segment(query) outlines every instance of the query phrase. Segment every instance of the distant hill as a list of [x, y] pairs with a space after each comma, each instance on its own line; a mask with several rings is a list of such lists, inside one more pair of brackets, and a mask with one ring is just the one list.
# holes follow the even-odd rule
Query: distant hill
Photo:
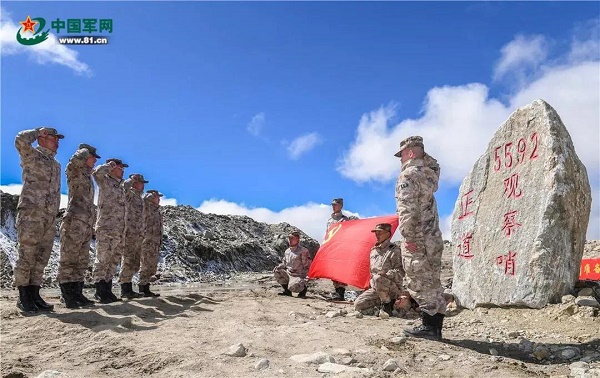
[[[314, 255], [320, 247], [319, 243], [294, 226], [286, 223], [272, 224], [258, 222], [247, 216], [233, 216], [209, 214], [202, 213], [190, 206], [161, 206], [164, 224], [163, 243], [160, 253], [159, 270], [162, 274], [159, 282], [195, 282], [210, 281], [237, 272], [257, 272], [270, 270], [279, 263], [284, 251], [288, 247], [287, 236], [291, 231], [298, 231], [302, 234], [301, 243]], [[5, 287], [12, 287], [12, 271], [17, 258], [17, 235], [15, 226], [18, 195], [12, 195], [0, 191], [1, 203], [0, 226], [0, 286]], [[50, 260], [45, 273], [45, 285], [53, 286], [57, 284], [56, 280], [59, 258], [59, 229], [65, 209], [61, 209], [57, 217], [55, 242]], [[86, 275], [86, 283], [91, 283], [91, 274], [95, 253], [95, 240], [91, 241], [88, 271]]]

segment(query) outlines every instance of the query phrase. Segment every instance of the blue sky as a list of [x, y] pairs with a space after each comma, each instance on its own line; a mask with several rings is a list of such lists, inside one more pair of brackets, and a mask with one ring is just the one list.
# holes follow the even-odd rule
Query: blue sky
[[[1, 123], [1, 183], [4, 191], [11, 184], [20, 184], [20, 166], [13, 139], [18, 131], [48, 124], [66, 135], [56, 156], [64, 167], [80, 142], [93, 144], [103, 159], [118, 156], [130, 165], [126, 173], [143, 173], [150, 182], [146, 187], [159, 189], [173, 203], [190, 205], [206, 212], [247, 214], [260, 221], [293, 223], [320, 240], [334, 196], [345, 198], [345, 209], [363, 217], [395, 213], [394, 184], [401, 167], [394, 154], [399, 141], [414, 131], [425, 136], [442, 167], [442, 184], [437, 195], [443, 227], [447, 231], [460, 183], [502, 122], [515, 110], [542, 96], [559, 112], [572, 135], [578, 155], [586, 165], [594, 191], [594, 207], [588, 237], [600, 238], [598, 191], [600, 101], [598, 95], [600, 50], [599, 31], [600, 5], [596, 2], [467, 3], [463, 2], [322, 2], [41, 2], [6, 2], [2, 2]], [[28, 15], [47, 19], [113, 18], [113, 33], [94, 33], [110, 37], [109, 45], [85, 46], [62, 46], [53, 38], [33, 48], [17, 45], [14, 32]], [[560, 95], [570, 85], [577, 96]], [[66, 179], [63, 173], [63, 191], [66, 195]]]

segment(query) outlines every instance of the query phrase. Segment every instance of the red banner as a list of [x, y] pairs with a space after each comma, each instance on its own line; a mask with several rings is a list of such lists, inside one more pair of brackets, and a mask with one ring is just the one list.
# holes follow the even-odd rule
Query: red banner
[[379, 217], [334, 223], [327, 232], [325, 238], [312, 263], [308, 274], [308, 278], [327, 278], [363, 289], [368, 289], [370, 278], [370, 251], [376, 243], [375, 233], [370, 231], [379, 223], [391, 223], [393, 235], [398, 225], [398, 215], [390, 215]]
[[593, 259], [584, 259], [581, 261], [580, 274], [579, 280], [596, 280], [600, 281], [600, 258]]

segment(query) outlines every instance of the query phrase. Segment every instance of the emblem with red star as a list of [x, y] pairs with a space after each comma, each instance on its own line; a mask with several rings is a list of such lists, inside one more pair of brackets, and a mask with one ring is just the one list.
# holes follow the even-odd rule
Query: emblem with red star
[[26, 20], [19, 23], [23, 26], [23, 32], [25, 32], [30, 31], [31, 33], [35, 33], [34, 26], [39, 23], [36, 21], [32, 21], [29, 15], [28, 15]]

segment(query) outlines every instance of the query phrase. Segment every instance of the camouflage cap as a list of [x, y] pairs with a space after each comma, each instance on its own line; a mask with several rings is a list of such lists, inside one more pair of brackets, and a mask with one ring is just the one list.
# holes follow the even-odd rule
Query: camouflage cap
[[59, 139], [63, 139], [64, 137], [64, 135], [58, 133], [58, 131], [54, 128], [46, 127], [42, 127], [38, 129], [39, 132], [46, 131], [48, 135], [52, 135], [57, 137]]
[[338, 204], [343, 205], [343, 198], [334, 198], [331, 203], [331, 205]]
[[148, 183], [150, 181], [145, 180], [144, 176], [141, 174], [137, 174], [137, 173], [135, 174], [130, 174], [129, 177], [130, 178], [134, 179], [135, 181], [144, 183]]
[[381, 224], [377, 224], [371, 232], [380, 231], [386, 231], [391, 233], [391, 224], [387, 223], [379, 223]]
[[300, 233], [297, 231], [292, 231], [294, 232], [290, 232], [288, 236], [288, 237], [293, 236], [298, 237], [296, 238], [300, 238]]
[[423, 138], [419, 136], [411, 136], [407, 138], [400, 142], [400, 146], [399, 151], [393, 156], [399, 157], [401, 156], [401, 152], [405, 149], [410, 147], [414, 147], [418, 146], [419, 147], [424, 148]]
[[89, 153], [99, 159], [102, 157], [97, 154], [96, 148], [88, 144], [82, 143], [80, 145], [79, 143], [78, 149], [87, 149]]
[[156, 195], [160, 197], [163, 197], [163, 193], [162, 195], [159, 191], [155, 190], [151, 189], [153, 190], [147, 190], [147, 193], [152, 195]]
[[129, 167], [127, 163], [126, 165], [121, 159], [115, 158], [110, 158], [106, 160], [106, 163], [108, 163], [112, 161], [116, 163], [114, 164], [120, 165], [125, 168]]

